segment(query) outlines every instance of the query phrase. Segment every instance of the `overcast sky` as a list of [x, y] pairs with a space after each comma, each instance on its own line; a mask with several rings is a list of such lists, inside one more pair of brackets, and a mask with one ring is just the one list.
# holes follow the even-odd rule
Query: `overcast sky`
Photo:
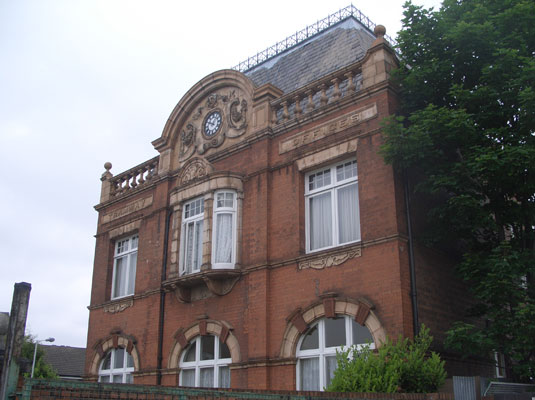
[[[27, 331], [40, 339], [56, 337], [55, 344], [85, 347], [97, 217], [94, 207], [99, 201], [101, 176], [105, 161], [113, 162], [112, 173], [117, 174], [157, 155], [150, 142], [160, 136], [169, 114], [188, 89], [205, 76], [217, 70], [229, 68], [301, 29], [351, 4], [349, 0], [224, 1], [44, 0], [0, 0], [0, 311], [10, 311], [14, 283], [24, 281], [32, 284]], [[375, 23], [385, 25], [389, 34], [394, 37], [401, 24], [403, 0], [360, 0], [352, 3]], [[418, 5], [437, 6], [440, 0], [415, 0]]]

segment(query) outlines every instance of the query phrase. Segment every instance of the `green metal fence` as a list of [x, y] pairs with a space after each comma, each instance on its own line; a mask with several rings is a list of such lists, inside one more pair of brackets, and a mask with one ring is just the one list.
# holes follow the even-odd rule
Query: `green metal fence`
[[78, 399], [91, 400], [110, 399], [133, 400], [202, 400], [217, 399], [242, 400], [246, 399], [257, 400], [306, 400], [359, 399], [366, 400], [370, 399], [385, 400], [453, 400], [453, 395], [448, 393], [430, 394], [390, 394], [368, 393], [337, 393], [315, 392], [280, 391], [247, 390], [233, 389], [214, 389], [184, 388], [142, 385], [115, 384], [86, 382], [78, 382], [54, 380], [26, 379], [19, 399], [28, 400], [50, 400], [54, 399], [71, 400]]

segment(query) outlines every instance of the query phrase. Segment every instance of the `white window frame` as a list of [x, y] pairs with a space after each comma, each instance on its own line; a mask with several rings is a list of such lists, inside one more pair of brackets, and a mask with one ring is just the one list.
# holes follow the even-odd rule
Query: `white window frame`
[[[98, 382], [105, 382], [101, 379], [106, 376], [109, 380], [104, 383], [133, 383], [134, 362], [132, 357], [125, 348], [121, 347], [117, 349], [112, 349], [108, 352], [102, 360], [100, 364]], [[115, 363], [115, 359], [118, 355], [118, 350], [124, 350], [123, 359], [123, 368], [114, 368]], [[111, 358], [110, 361], [110, 369], [102, 369], [104, 363], [109, 354]], [[114, 376], [121, 376], [121, 382], [114, 382]], [[127, 366], [129, 361], [130, 361], [131, 366]]]
[[[303, 390], [301, 387], [301, 359], [319, 358], [319, 365], [318, 369], [319, 373], [319, 390], [324, 391], [327, 380], [326, 357], [336, 356], [336, 352], [355, 344], [359, 349], [366, 343], [353, 343], [353, 326], [351, 317], [344, 315], [337, 315], [337, 318], [344, 318], [345, 322], [345, 331], [346, 343], [340, 346], [326, 347], [325, 323], [328, 318], [323, 318], [318, 321], [309, 328], [306, 333], [302, 335], [298, 342], [296, 349], [296, 356], [297, 360], [296, 371], [296, 386], [297, 390]], [[314, 327], [318, 327], [318, 349], [301, 350], [300, 349], [307, 334]], [[371, 342], [369, 347], [375, 350], [375, 343]]]
[[[361, 240], [359, 199], [358, 190], [358, 169], [355, 176], [343, 179], [337, 181], [337, 167], [342, 166], [348, 163], [354, 163], [356, 168], [356, 160], [353, 158], [309, 172], [305, 176], [305, 220], [306, 242], [306, 252], [311, 253], [339, 246], [358, 242]], [[331, 244], [320, 248], [311, 249], [311, 227], [310, 204], [311, 199], [326, 193], [331, 193], [331, 209], [332, 231]], [[357, 232], [357, 237], [353, 240], [341, 243], [339, 237], [338, 204], [338, 194], [339, 190], [353, 184], [357, 184], [357, 204], [355, 204], [358, 221]], [[314, 189], [310, 189], [310, 177], [324, 171], [330, 175], [330, 183]]]
[[[182, 276], [200, 272], [202, 263], [203, 251], [205, 222], [204, 213], [204, 197], [198, 197], [185, 202], [183, 208], [183, 214], [181, 228], [181, 239], [180, 262], [180, 275]], [[199, 256], [197, 260], [197, 265], [195, 265], [189, 270], [186, 269], [187, 245], [186, 243], [188, 234], [189, 226], [187, 226], [192, 223], [194, 228], [193, 237], [193, 258], [196, 254]], [[196, 202], [200, 202], [200, 207], [201, 211], [193, 215], [186, 216], [187, 212], [196, 205]], [[195, 239], [197, 236], [196, 230], [199, 222], [202, 222], [202, 228], [200, 234], [200, 242], [196, 244]]]
[[[233, 190], [219, 190], [214, 193], [213, 207], [212, 232], [212, 269], [235, 269], [237, 245], [236, 247], [237, 215], [237, 193]], [[221, 214], [230, 214], [232, 219], [231, 240], [231, 263], [216, 263], [216, 251], [218, 243], [217, 240], [217, 231], [218, 227], [217, 218]], [[218, 196], [220, 195], [224, 196], [231, 193], [232, 197], [232, 207], [224, 206], [218, 206]]]
[[498, 352], [494, 352], [495, 366], [495, 372], [496, 378], [504, 378], [506, 377], [505, 362], [505, 357], [503, 353]]
[[[200, 373], [202, 368], [213, 368], [214, 372], [213, 388], [218, 388], [220, 383], [219, 380], [219, 372], [220, 368], [227, 367], [232, 363], [232, 358], [220, 358], [221, 341], [219, 337], [214, 335], [209, 335], [205, 336], [198, 336], [194, 338], [184, 350], [181, 357], [179, 365], [180, 371], [180, 385], [183, 386], [183, 372], [186, 370], [195, 370], [195, 383], [194, 387], [200, 387]], [[214, 359], [206, 360], [201, 360], [201, 337], [212, 337], [215, 343], [214, 348]], [[190, 348], [190, 347], [195, 342], [195, 361], [184, 361], [184, 359]]]
[[[136, 234], [116, 241], [114, 247], [114, 257], [112, 279], [112, 285], [111, 300], [128, 296], [133, 295], [135, 291], [135, 284], [137, 261], [137, 256], [139, 239], [138, 234]], [[126, 282], [124, 283], [125, 291], [124, 293], [116, 293], [116, 283], [117, 265], [120, 259], [126, 263], [126, 271], [125, 276]], [[130, 285], [132, 288], [131, 292], [129, 289]]]

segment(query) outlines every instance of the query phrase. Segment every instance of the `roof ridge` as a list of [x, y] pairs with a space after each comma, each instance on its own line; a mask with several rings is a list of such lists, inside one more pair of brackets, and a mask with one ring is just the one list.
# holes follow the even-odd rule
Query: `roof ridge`
[[[271, 59], [285, 51], [292, 48], [306, 40], [349, 18], [353, 17], [361, 24], [372, 33], [376, 25], [371, 20], [352, 4], [337, 11], [318, 21], [291, 35], [249, 58], [231, 68], [241, 72], [245, 72]], [[396, 45], [396, 41], [386, 34], [385, 38], [392, 46]]]

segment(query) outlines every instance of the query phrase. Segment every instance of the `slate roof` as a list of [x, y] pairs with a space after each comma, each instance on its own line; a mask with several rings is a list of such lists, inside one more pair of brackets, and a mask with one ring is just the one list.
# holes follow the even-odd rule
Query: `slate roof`
[[269, 82], [287, 94], [325, 75], [342, 68], [363, 58], [367, 50], [376, 38], [373, 34], [352, 16], [350, 16], [310, 38], [258, 65], [244, 72], [258, 87]]
[[45, 352], [45, 361], [53, 367], [60, 377], [71, 377], [73, 378], [82, 377], [84, 373], [85, 355], [86, 349], [84, 348], [66, 346], [46, 345], [42, 345], [41, 347]]

